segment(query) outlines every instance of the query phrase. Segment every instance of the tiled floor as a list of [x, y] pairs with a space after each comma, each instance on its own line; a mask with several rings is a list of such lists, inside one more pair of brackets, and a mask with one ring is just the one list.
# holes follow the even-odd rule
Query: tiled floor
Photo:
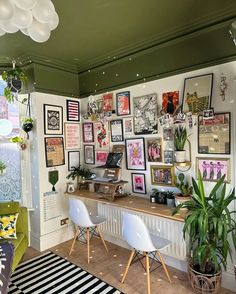
[[[70, 257], [69, 254], [69, 250], [72, 242], [70, 241], [61, 244], [50, 249], [52, 251], [76, 264], [127, 294], [146, 294], [146, 276], [142, 267], [138, 262], [132, 265], [128, 273], [125, 283], [121, 285], [120, 281], [130, 254], [130, 251], [110, 243], [107, 243], [109, 251], [107, 254], [99, 239], [93, 238], [91, 242], [91, 261], [89, 265], [87, 263], [87, 253], [86, 244], [77, 241]], [[151, 286], [152, 294], [185, 294], [194, 293], [192, 290], [186, 274], [175, 269], [168, 267], [172, 282], [171, 284], [168, 282], [163, 269], [160, 268], [151, 273]], [[41, 253], [31, 248], [29, 248], [25, 255], [23, 261]], [[233, 292], [223, 289], [221, 291], [222, 294], [232, 294]]]

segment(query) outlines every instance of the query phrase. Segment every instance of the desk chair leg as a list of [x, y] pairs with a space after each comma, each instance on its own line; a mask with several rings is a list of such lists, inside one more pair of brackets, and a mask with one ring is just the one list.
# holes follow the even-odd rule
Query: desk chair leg
[[108, 249], [102, 234], [100, 229], [97, 225], [96, 228], [96, 229], [98, 233], [105, 248], [108, 253]]
[[90, 262], [90, 230], [91, 229], [87, 228], [87, 251], [88, 265]]
[[147, 280], [147, 288], [148, 292], [146, 293], [151, 294], [150, 283], [150, 274], [149, 261], [149, 257], [148, 253], [145, 253], [146, 257], [146, 266]]
[[80, 232], [80, 230], [78, 227], [75, 231], [75, 233], [71, 248], [69, 254], [70, 256], [71, 254], [73, 249], [76, 239]]
[[135, 250], [133, 249], [130, 255], [130, 256], [127, 266], [125, 270], [125, 272], [122, 279], [121, 283], [124, 283], [126, 276], [128, 272], [129, 268], [134, 256], [135, 252]]
[[159, 251], [157, 251], [158, 257], [159, 255], [160, 262], [161, 262], [167, 277], [170, 283], [171, 283], [171, 280], [167, 269], [163, 259], [162, 256]]

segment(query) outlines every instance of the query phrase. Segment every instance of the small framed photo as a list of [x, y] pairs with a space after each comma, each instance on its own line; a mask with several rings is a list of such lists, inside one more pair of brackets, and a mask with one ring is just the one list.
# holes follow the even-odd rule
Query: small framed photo
[[102, 151], [98, 150], [96, 151], [95, 152], [95, 164], [98, 165], [105, 165], [106, 163], [106, 162], [108, 155], [109, 152], [105, 151]]
[[78, 167], [80, 164], [80, 151], [68, 151], [68, 171], [72, 171], [73, 169], [73, 167]]
[[80, 143], [81, 139], [80, 132], [80, 124], [74, 123], [65, 123], [65, 149], [76, 149], [80, 148]]
[[94, 142], [93, 126], [93, 123], [89, 122], [88, 123], [84, 123], [82, 124], [83, 138], [83, 142], [86, 143], [90, 143]]
[[212, 119], [214, 118], [214, 109], [210, 108], [212, 109], [203, 110], [203, 120]]
[[44, 105], [44, 134], [47, 135], [62, 135], [63, 133], [63, 108], [60, 106], [45, 104]]
[[226, 183], [230, 183], [231, 179], [230, 174], [230, 158], [211, 158], [200, 157], [196, 158], [196, 174], [198, 174], [198, 170], [199, 170], [202, 176], [203, 181], [217, 182], [224, 174], [225, 176], [225, 181]]
[[92, 145], [84, 145], [84, 160], [85, 164], [95, 164], [95, 157], [94, 146]]
[[124, 92], [118, 93], [116, 95], [117, 115], [118, 116], [130, 115], [130, 92], [128, 91]]
[[112, 112], [113, 106], [113, 93], [105, 93], [107, 94], [103, 94], [102, 99], [102, 108], [103, 112]]
[[79, 101], [72, 100], [68, 100], [66, 101], [67, 113], [67, 121], [79, 122], [80, 120], [80, 106]]
[[124, 118], [123, 121], [123, 128], [124, 136], [134, 135], [133, 134], [133, 118], [131, 117], [127, 118]]
[[174, 167], [161, 166], [157, 165], [159, 166], [151, 166], [151, 181], [152, 185], [172, 186], [174, 186]]
[[145, 174], [133, 173], [131, 173], [132, 183], [132, 189], [133, 193], [146, 194], [146, 187]]
[[147, 157], [149, 162], [162, 162], [162, 139], [160, 138], [149, 138], [145, 141], [147, 141]]
[[129, 170], [146, 170], [145, 150], [144, 138], [135, 138], [133, 139], [127, 139], [125, 140], [126, 152], [126, 168]]
[[65, 164], [64, 145], [63, 137], [46, 137], [45, 139], [44, 137], [45, 145], [45, 149], [46, 163], [46, 167], [51, 167], [63, 165]]
[[173, 164], [173, 151], [171, 150], [164, 150], [164, 163], [167, 164]]
[[171, 92], [167, 92], [162, 94], [162, 111], [163, 113], [167, 113], [173, 115], [175, 112], [179, 104], [179, 91], [175, 91]]
[[163, 140], [166, 141], [172, 141], [173, 139], [173, 128], [171, 127], [164, 127], [163, 130]]
[[116, 119], [118, 120], [114, 120], [110, 121], [111, 137], [111, 141], [114, 142], [122, 142], [124, 140], [123, 133], [123, 121], [120, 119]]

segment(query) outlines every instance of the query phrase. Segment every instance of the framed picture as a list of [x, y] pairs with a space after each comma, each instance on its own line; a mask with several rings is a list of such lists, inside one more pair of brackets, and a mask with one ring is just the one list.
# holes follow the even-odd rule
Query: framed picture
[[131, 115], [130, 114], [130, 92], [128, 91], [119, 93], [117, 93], [116, 96], [117, 116]]
[[92, 145], [84, 145], [84, 160], [85, 164], [95, 164], [95, 157], [94, 146]]
[[123, 133], [123, 121], [120, 119], [116, 119], [118, 120], [114, 120], [110, 121], [111, 135], [111, 141], [114, 142], [122, 142], [124, 140]]
[[44, 137], [45, 145], [45, 149], [46, 163], [46, 167], [50, 167], [63, 165], [65, 164], [64, 147], [63, 137], [46, 137], [45, 139]]
[[173, 128], [171, 127], [163, 127], [163, 140], [166, 141], [172, 141], [173, 139]]
[[80, 164], [80, 151], [68, 151], [68, 171], [72, 171], [73, 169], [73, 167], [78, 167]]
[[113, 106], [113, 93], [105, 93], [107, 94], [103, 94], [102, 99], [102, 106], [103, 104], [102, 108], [103, 112], [112, 112]]
[[80, 132], [80, 124], [72, 123], [65, 123], [65, 149], [76, 149], [80, 148], [80, 143], [81, 139]]
[[138, 97], [134, 97], [133, 100], [134, 125], [134, 132], [136, 135], [157, 133], [158, 120], [157, 118], [158, 114], [157, 99], [157, 93], [152, 93], [154, 94], [150, 94]]
[[130, 118], [124, 118], [123, 121], [123, 128], [124, 136], [134, 135], [133, 134], [133, 118], [129, 117]]
[[47, 135], [62, 135], [63, 133], [63, 108], [60, 106], [51, 105], [47, 104], [44, 104], [44, 134]]
[[101, 151], [97, 150], [96, 152], [95, 150], [95, 164], [98, 165], [105, 165], [106, 163], [106, 162], [108, 155], [109, 152], [105, 151]]
[[164, 150], [164, 163], [167, 164], [172, 164], [173, 162], [173, 151], [171, 150]]
[[144, 138], [138, 138], [136, 139], [127, 139], [125, 140], [126, 154], [126, 165], [128, 170], [146, 170], [145, 150]]
[[162, 94], [162, 114], [167, 113], [173, 115], [175, 112], [179, 104], [179, 91], [174, 91], [172, 92], [167, 92]]
[[149, 138], [146, 140], [147, 144], [147, 157], [149, 162], [162, 162], [162, 139], [160, 138]]
[[125, 149], [125, 145], [117, 144], [116, 144], [112, 146], [112, 152], [115, 153], [123, 153], [124, 155]]
[[152, 185], [172, 186], [174, 186], [174, 167], [161, 166], [157, 165], [159, 166], [151, 166], [151, 181]]
[[67, 112], [67, 121], [79, 122], [80, 120], [80, 108], [79, 101], [71, 100], [66, 100]]
[[230, 174], [230, 159], [228, 158], [209, 158], [200, 157], [196, 158], [196, 174], [198, 174], [198, 169], [202, 175], [202, 179], [205, 181], [217, 182], [223, 175], [227, 175], [225, 177], [225, 182], [229, 183], [231, 181]]
[[182, 112], [185, 113], [191, 112], [193, 114], [198, 114], [202, 113], [203, 110], [208, 109], [210, 108], [213, 82], [213, 73], [209, 74], [188, 78], [186, 78], [184, 83], [184, 87], [182, 103]]
[[132, 183], [132, 189], [133, 193], [146, 194], [146, 189], [145, 174], [133, 173], [131, 173]]
[[96, 122], [98, 123], [94, 123], [94, 137], [96, 149], [109, 149], [109, 143], [108, 126], [108, 122], [104, 123], [100, 122]]
[[88, 123], [84, 123], [82, 124], [83, 138], [83, 142], [86, 143], [90, 143], [94, 142], [93, 127], [93, 123], [89, 122]]
[[203, 115], [199, 115], [198, 120], [198, 153], [203, 154], [230, 154], [231, 136], [231, 116], [229, 112], [223, 113], [215, 113], [213, 119], [203, 119]]

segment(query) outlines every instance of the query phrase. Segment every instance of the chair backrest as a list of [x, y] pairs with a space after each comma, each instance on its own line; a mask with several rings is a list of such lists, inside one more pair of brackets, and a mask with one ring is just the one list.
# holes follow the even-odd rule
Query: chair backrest
[[94, 226], [94, 225], [91, 220], [87, 209], [85, 205], [81, 200], [73, 198], [69, 198], [69, 214], [72, 221], [77, 225], [81, 227], [89, 227]]
[[133, 214], [128, 213], [124, 213], [123, 220], [123, 224], [122, 229], [123, 235], [129, 245], [133, 248], [140, 251], [147, 252], [155, 251], [156, 249], [153, 244], [146, 226], [142, 219], [138, 216]]

